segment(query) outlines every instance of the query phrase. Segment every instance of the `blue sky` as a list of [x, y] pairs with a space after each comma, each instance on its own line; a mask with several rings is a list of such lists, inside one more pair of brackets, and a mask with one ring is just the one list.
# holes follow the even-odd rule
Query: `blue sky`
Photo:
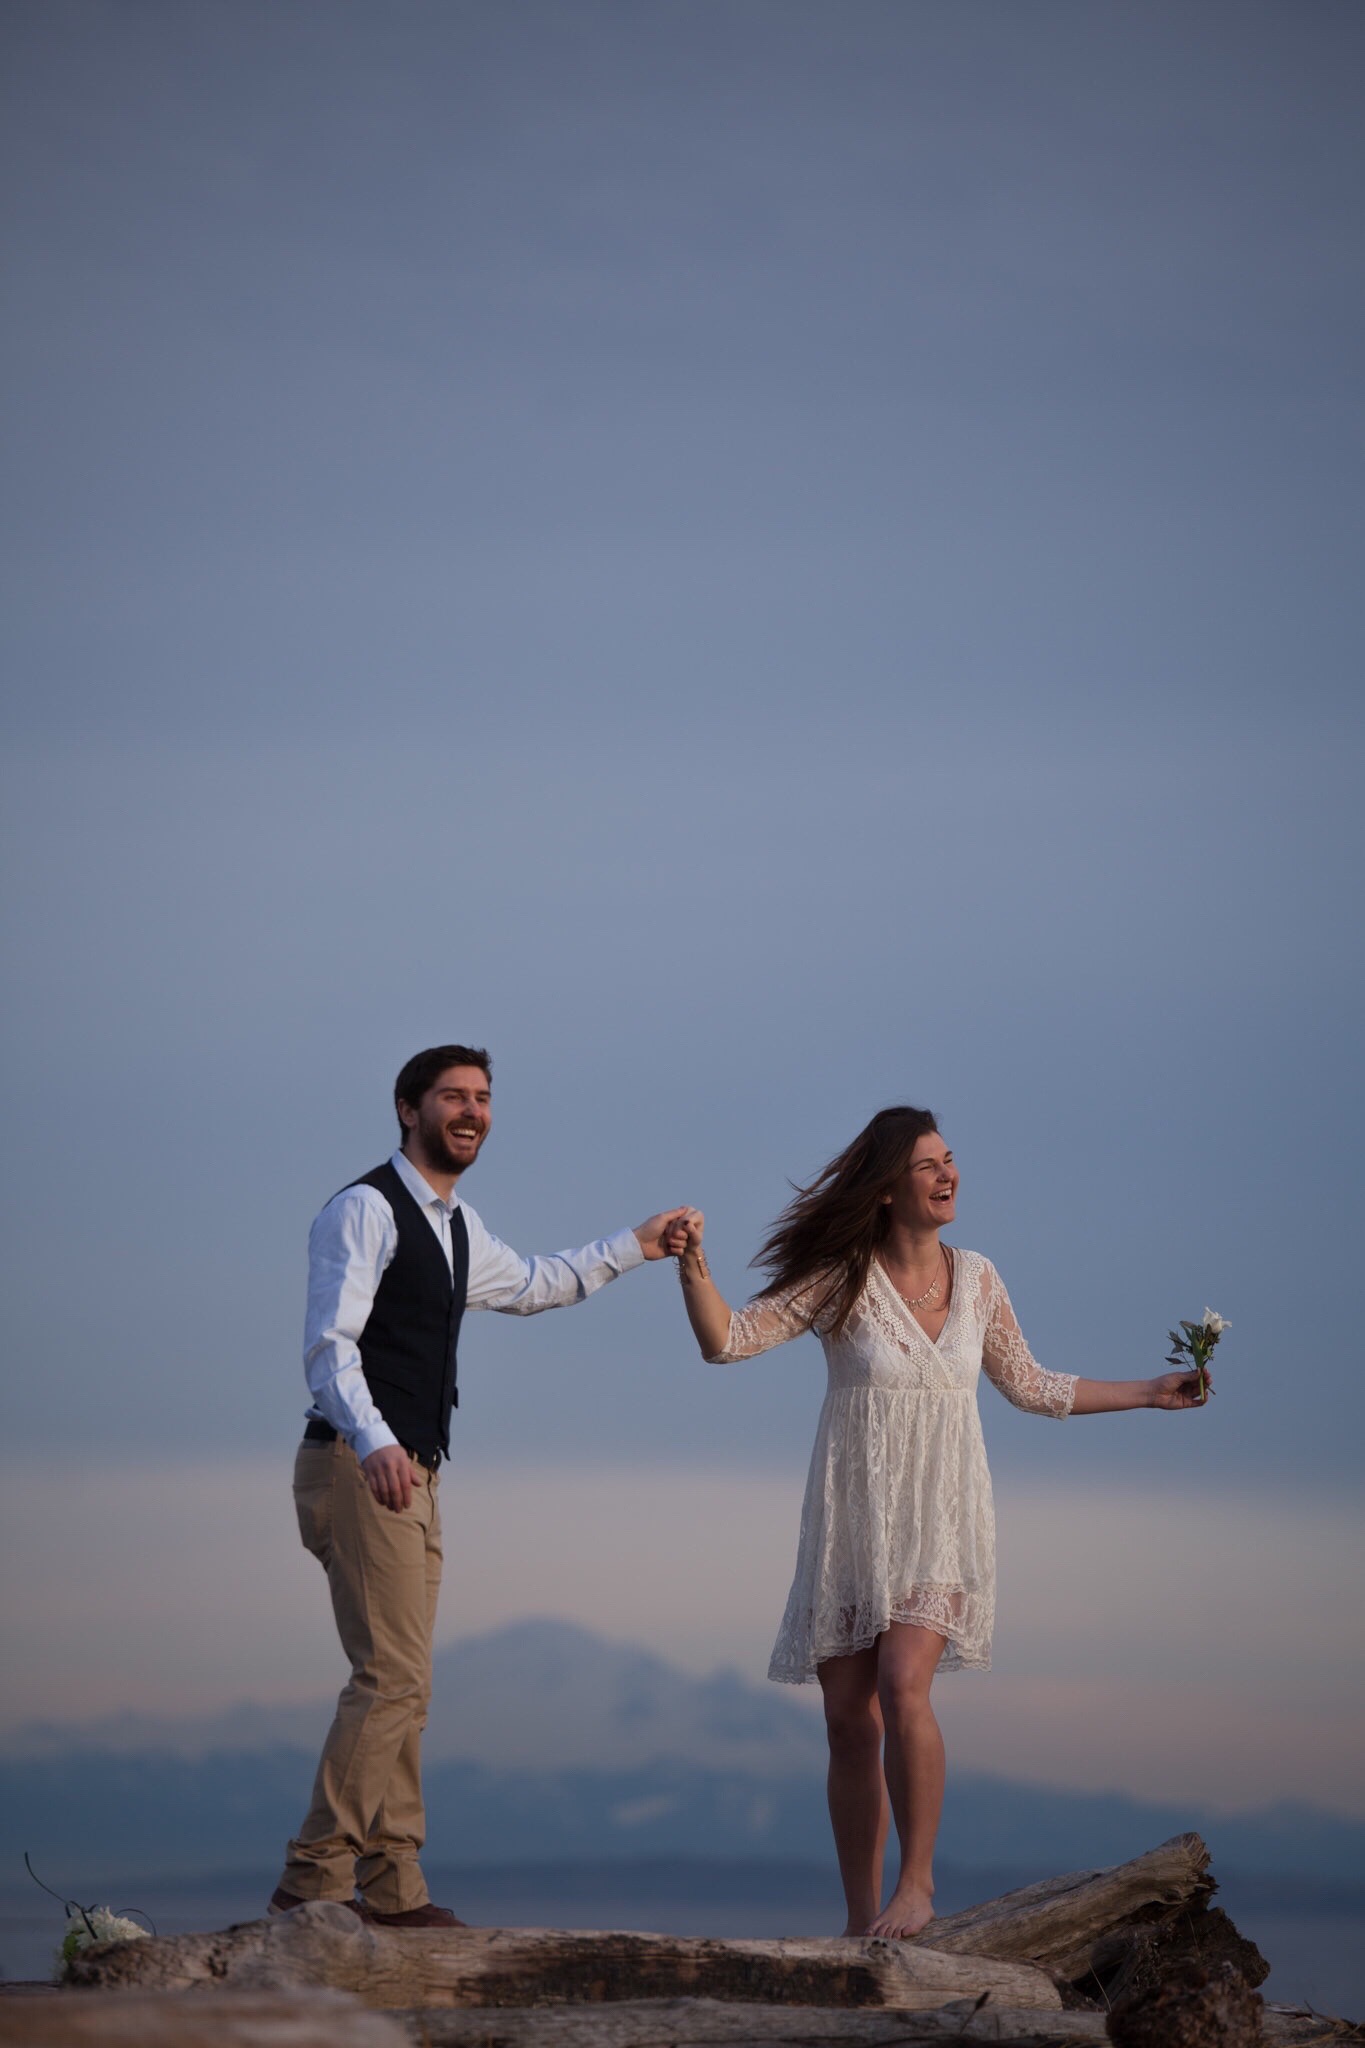
[[[658, 0], [611, 4], [50, 5], [6, 10], [7, 358], [7, 691], [9, 1391], [5, 1454], [17, 1471], [89, 1473], [89, 1538], [157, 1573], [134, 1503], [191, 1460], [285, 1477], [301, 1404], [297, 1360], [305, 1228], [322, 1198], [389, 1149], [391, 1075], [417, 1045], [459, 1036], [494, 1048], [496, 1131], [466, 1191], [494, 1230], [526, 1249], [571, 1244], [678, 1199], [706, 1207], [717, 1275], [731, 1292], [783, 1195], [888, 1100], [928, 1102], [963, 1162], [960, 1238], [993, 1256], [1046, 1363], [1121, 1377], [1159, 1369], [1167, 1324], [1210, 1303], [1233, 1319], [1212, 1412], [1045, 1427], [987, 1396], [988, 1441], [1002, 1491], [1072, 1500], [1087, 1544], [1107, 1494], [1166, 1532], [1177, 1500], [1199, 1557], [1225, 1522], [1260, 1534], [1220, 1554], [1230, 1611], [1313, 1530], [1334, 1557], [1350, 1542], [1361, 1411], [1351, 1271], [1359, 1232], [1361, 366], [1360, 17], [1339, 7]], [[649, 1271], [572, 1316], [470, 1326], [457, 1472], [516, 1494], [669, 1467], [670, 1545], [686, 1553], [688, 1484], [793, 1488], [792, 1522], [821, 1383], [810, 1344], [720, 1378], [695, 1365], [669, 1273]], [[1334, 1713], [1359, 1700], [1359, 1617], [1305, 1565], [1285, 1621], [1337, 1646], [1316, 1672]], [[55, 1618], [30, 1647], [24, 1709], [68, 1698], [73, 1654]], [[25, 1599], [57, 1600], [59, 1544], [41, 1496], [26, 1525]], [[305, 1683], [278, 1643], [254, 1662], [244, 1619], [238, 1691], [285, 1695]], [[750, 1626], [762, 1653], [781, 1606], [763, 1583]], [[498, 1614], [447, 1594], [446, 1630]], [[702, 1597], [679, 1629], [704, 1664]], [[545, 1605], [509, 1583], [501, 1612]], [[1172, 1634], [1171, 1683], [1196, 1653]]]

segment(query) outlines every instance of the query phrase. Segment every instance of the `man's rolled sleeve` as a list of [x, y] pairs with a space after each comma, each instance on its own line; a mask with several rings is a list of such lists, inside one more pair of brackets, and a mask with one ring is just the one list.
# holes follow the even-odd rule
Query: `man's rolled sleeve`
[[341, 1192], [316, 1217], [309, 1238], [309, 1274], [304, 1357], [305, 1373], [315, 1411], [349, 1443], [360, 1460], [397, 1440], [370, 1397], [357, 1343], [370, 1314], [378, 1284], [396, 1249], [397, 1233], [391, 1210], [378, 1191], [361, 1185]]
[[473, 1210], [462, 1204], [470, 1245], [468, 1308], [526, 1315], [579, 1302], [644, 1261], [644, 1253], [633, 1230], [628, 1228], [581, 1248], [547, 1256], [524, 1257], [491, 1235]]

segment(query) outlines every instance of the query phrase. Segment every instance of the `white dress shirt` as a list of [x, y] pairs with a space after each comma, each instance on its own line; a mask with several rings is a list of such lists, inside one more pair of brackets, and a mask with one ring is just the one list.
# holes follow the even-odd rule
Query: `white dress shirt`
[[[312, 1403], [307, 1416], [327, 1421], [349, 1443], [360, 1459], [397, 1440], [372, 1401], [363, 1373], [358, 1341], [370, 1314], [378, 1285], [397, 1248], [397, 1227], [389, 1200], [367, 1183], [344, 1189], [323, 1208], [311, 1227], [304, 1361]], [[644, 1254], [633, 1230], [626, 1229], [583, 1248], [546, 1257], [525, 1258], [490, 1234], [475, 1211], [455, 1195], [447, 1202], [399, 1150], [389, 1161], [420, 1207], [452, 1266], [451, 1218], [457, 1208], [463, 1212], [469, 1243], [467, 1310], [490, 1309], [522, 1316], [581, 1301], [605, 1284], [643, 1262]]]

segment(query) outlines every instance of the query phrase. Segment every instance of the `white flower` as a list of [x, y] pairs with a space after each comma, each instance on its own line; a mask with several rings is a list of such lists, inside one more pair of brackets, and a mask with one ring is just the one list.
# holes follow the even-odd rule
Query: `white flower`
[[1208, 1335], [1216, 1337], [1231, 1326], [1229, 1322], [1210, 1308], [1206, 1306], [1203, 1312], [1202, 1326]]
[[61, 1982], [66, 1975], [71, 1962], [79, 1951], [96, 1943], [122, 1941], [148, 1937], [148, 1930], [129, 1918], [116, 1915], [107, 1907], [91, 1907], [88, 1911], [69, 1914], [66, 1934], [54, 1957], [54, 1981]]

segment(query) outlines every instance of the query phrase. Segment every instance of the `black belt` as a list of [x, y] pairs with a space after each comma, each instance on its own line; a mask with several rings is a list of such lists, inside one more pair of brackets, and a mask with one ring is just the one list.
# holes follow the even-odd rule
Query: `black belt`
[[[327, 1443], [338, 1441], [339, 1433], [322, 1418], [309, 1418], [305, 1423], [304, 1442]], [[437, 1470], [440, 1458], [436, 1455], [428, 1457], [408, 1446], [400, 1446], [411, 1461], [432, 1472]]]

